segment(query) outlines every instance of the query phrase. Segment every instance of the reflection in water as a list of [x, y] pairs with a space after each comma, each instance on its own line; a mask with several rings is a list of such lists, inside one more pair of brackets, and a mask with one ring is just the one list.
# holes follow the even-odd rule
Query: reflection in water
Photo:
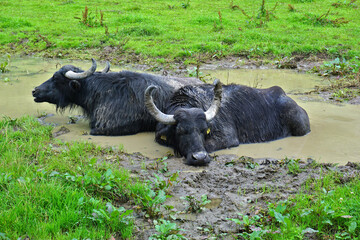
[[[360, 137], [360, 106], [348, 105], [340, 106], [310, 99], [305, 100], [298, 96], [291, 96], [308, 112], [310, 118], [312, 132], [305, 137], [292, 137], [266, 143], [256, 144], [245, 144], [235, 148], [218, 151], [216, 154], [235, 154], [242, 156], [279, 158], [290, 157], [305, 159], [311, 157], [320, 162], [331, 162], [345, 164], [349, 161], [360, 161], [360, 150], [358, 141]], [[82, 135], [89, 131], [88, 122], [82, 119], [76, 124], [67, 124], [69, 115], [80, 114], [75, 111], [62, 114], [56, 113], [55, 106], [45, 103], [35, 103], [31, 94], [32, 89], [51, 77], [62, 65], [71, 64], [87, 69], [91, 65], [91, 61], [49, 60], [30, 58], [12, 60], [9, 73], [0, 75], [0, 79], [8, 78], [10, 82], [0, 81], [0, 115], [5, 115], [13, 117], [17, 117], [28, 114], [36, 116], [44, 112], [54, 114], [54, 116], [47, 118], [47, 122], [55, 123], [70, 129], [70, 133], [57, 137], [63, 140], [88, 140], [104, 146], [123, 146], [126, 152], [140, 152], [149, 157], [161, 157], [173, 150], [162, 146], [154, 142], [154, 133], [142, 133], [130, 136], [115, 137]], [[213, 76], [220, 79], [225, 83], [237, 83], [264, 88], [274, 85], [279, 85], [289, 94], [311, 89], [316, 85], [323, 84], [321, 80], [311, 75], [296, 73], [292, 71], [276, 70], [240, 70], [206, 71]], [[111, 66], [112, 71], [119, 71], [119, 67]], [[101, 62], [98, 68], [102, 69]]]

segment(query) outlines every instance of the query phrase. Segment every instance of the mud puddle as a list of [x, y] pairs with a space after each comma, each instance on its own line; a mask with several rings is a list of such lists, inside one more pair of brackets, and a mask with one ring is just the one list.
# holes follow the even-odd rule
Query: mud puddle
[[[311, 98], [301, 95], [292, 95], [292, 94], [310, 90], [317, 85], [326, 84], [321, 79], [309, 74], [301, 74], [288, 70], [231, 69], [233, 70], [214, 70], [205, 72], [215, 78], [219, 78], [225, 83], [237, 83], [264, 88], [274, 85], [279, 85], [307, 111], [310, 117], [312, 132], [305, 137], [292, 137], [266, 143], [256, 144], [247, 144], [234, 148], [215, 152], [214, 155], [227, 154], [235, 154], [239, 156], [249, 156], [257, 158], [298, 158], [303, 159], [312, 158], [319, 162], [327, 162], [345, 164], [349, 161], [359, 161], [360, 151], [355, 140], [360, 138], [360, 105], [336, 105], [324, 102], [315, 98]], [[113, 137], [97, 136], [88, 136], [89, 129], [87, 120], [81, 119], [74, 124], [68, 124], [72, 116], [81, 115], [81, 112], [74, 111], [61, 114], [57, 113], [53, 105], [45, 103], [35, 103], [31, 94], [32, 89], [46, 80], [63, 65], [72, 64], [87, 69], [91, 61], [51, 60], [47, 60], [32, 58], [21, 58], [11, 60], [10, 72], [1, 75], [0, 88], [0, 114], [12, 117], [18, 117], [24, 115], [32, 115], [37, 116], [45, 114], [50, 114], [46, 121], [57, 125], [56, 132], [64, 125], [70, 132], [57, 136], [63, 140], [87, 140], [103, 146], [114, 146], [122, 148], [128, 153], [139, 152], [150, 158], [159, 158], [173, 151], [154, 142], [154, 133], [142, 133], [130, 136]], [[120, 67], [112, 66], [111, 71], [120, 71]], [[104, 63], [98, 62], [98, 70], [103, 67]]]

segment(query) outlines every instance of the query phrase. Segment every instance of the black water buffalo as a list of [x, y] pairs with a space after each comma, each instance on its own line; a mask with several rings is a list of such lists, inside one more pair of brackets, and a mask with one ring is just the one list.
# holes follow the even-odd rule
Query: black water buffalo
[[72, 65], [68, 65], [64, 66], [59, 70], [48, 80], [34, 89], [32, 93], [34, 97], [34, 102], [46, 102], [54, 104], [61, 111], [68, 107], [71, 108], [78, 106], [82, 108], [85, 115], [90, 119], [91, 135], [121, 135], [134, 134], [143, 131], [154, 131], [156, 126], [156, 121], [147, 111], [144, 104], [144, 92], [147, 87], [154, 84], [160, 90], [156, 96], [156, 103], [161, 110], [175, 90], [181, 86], [184, 86], [187, 82], [191, 83], [198, 82], [198, 80], [190, 79], [183, 79], [172, 77], [166, 77], [128, 71], [114, 72], [106, 73], [109, 69], [109, 65], [101, 72], [96, 72], [96, 61], [92, 59], [93, 65], [89, 70], [84, 71]]
[[157, 104], [153, 100], [153, 94], [162, 91], [155, 86], [149, 86], [145, 92], [145, 101], [148, 111], [159, 121], [156, 131], [156, 142], [174, 148], [175, 153], [185, 157], [188, 165], [203, 165], [210, 162], [209, 152], [236, 146], [242, 143], [253, 143], [264, 142], [291, 136], [301, 136], [310, 132], [309, 118], [305, 110], [289, 97], [284, 92], [280, 87], [276, 86], [266, 89], [258, 89], [240, 85], [223, 85], [218, 81], [215, 86], [209, 85], [185, 86], [174, 93], [164, 113], [157, 108]]

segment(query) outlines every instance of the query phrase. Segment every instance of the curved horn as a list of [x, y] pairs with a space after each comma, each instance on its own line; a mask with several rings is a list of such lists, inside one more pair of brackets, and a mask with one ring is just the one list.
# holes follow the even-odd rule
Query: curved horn
[[207, 111], [205, 112], [206, 120], [209, 121], [213, 119], [216, 115], [219, 109], [221, 104], [222, 94], [222, 85], [221, 83], [217, 78], [214, 82], [215, 87], [214, 88], [214, 99], [211, 105]]
[[107, 73], [110, 69], [110, 64], [107, 60], [106, 62], [106, 66], [105, 67], [101, 72], [102, 73]]
[[92, 75], [96, 70], [97, 64], [96, 66], [96, 62], [92, 57], [92, 67], [86, 71], [85, 72], [77, 73], [74, 72], [70, 70], [65, 73], [65, 77], [69, 78], [74, 80], [83, 79], [87, 77]]
[[150, 85], [145, 91], [144, 95], [145, 99], [145, 105], [148, 111], [155, 119], [161, 123], [169, 125], [172, 125], [176, 123], [175, 118], [174, 120], [174, 115], [171, 115], [165, 114], [158, 109], [154, 103], [152, 96], [152, 93], [157, 87], [153, 85]]

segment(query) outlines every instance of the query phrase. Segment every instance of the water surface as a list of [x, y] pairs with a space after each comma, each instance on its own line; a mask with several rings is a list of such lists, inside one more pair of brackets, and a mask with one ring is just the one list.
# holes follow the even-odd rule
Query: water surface
[[[320, 99], [311, 98], [301, 95], [292, 94], [311, 90], [316, 85], [326, 84], [321, 79], [309, 74], [301, 74], [288, 70], [259, 70], [237, 69], [235, 70], [220, 70], [206, 71], [207, 74], [220, 79], [225, 83], [239, 83], [254, 87], [266, 88], [275, 85], [279, 85], [309, 113], [312, 132], [304, 137], [291, 137], [267, 143], [255, 144], [245, 144], [234, 148], [218, 151], [214, 154], [236, 154], [240, 156], [244, 155], [254, 157], [284, 158], [284, 157], [305, 159], [310, 157], [320, 162], [328, 162], [345, 164], [349, 161], [359, 162], [360, 150], [359, 146], [360, 134], [360, 106], [347, 104], [337, 105], [324, 102]], [[169, 148], [161, 146], [154, 141], [154, 133], [140, 133], [135, 135], [115, 137], [83, 135], [89, 132], [88, 122], [82, 119], [76, 124], [68, 124], [70, 115], [76, 115], [80, 113], [76, 111], [69, 112], [67, 111], [63, 114], [56, 113], [55, 106], [47, 103], [35, 103], [31, 94], [32, 89], [51, 77], [62, 65], [73, 64], [87, 70], [91, 65], [91, 61], [47, 60], [32, 58], [12, 59], [9, 73], [0, 75], [0, 114], [12, 117], [19, 117], [23, 115], [32, 115], [37, 116], [43, 113], [54, 115], [46, 119], [47, 122], [57, 124], [55, 131], [64, 126], [70, 130], [68, 134], [61, 135], [57, 138], [64, 140], [87, 140], [103, 146], [122, 146], [128, 152], [141, 152], [146, 156], [154, 158], [161, 157], [173, 150]], [[117, 66], [111, 66], [112, 71], [118, 71], [122, 68]], [[98, 63], [98, 69], [102, 69], [105, 63]]]

